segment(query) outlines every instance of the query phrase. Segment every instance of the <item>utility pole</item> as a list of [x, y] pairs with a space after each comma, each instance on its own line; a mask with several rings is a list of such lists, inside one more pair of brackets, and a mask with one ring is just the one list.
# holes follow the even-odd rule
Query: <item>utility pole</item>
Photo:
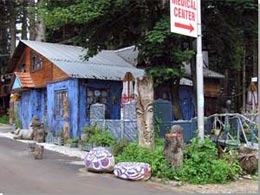
[[204, 92], [203, 85], [204, 87], [203, 76], [203, 64], [202, 45], [202, 41], [201, 22], [201, 0], [197, 0], [197, 46], [196, 65], [197, 87], [197, 102], [198, 122], [198, 129], [199, 133], [198, 135], [201, 142], [204, 138]]
[[[258, 109], [257, 107], [258, 113], [258, 137], [260, 137], [260, 115], [259, 117], [260, 111], [260, 104], [259, 106], [260, 102], [260, 0], [258, 0], [258, 70], [257, 81], [258, 101], [257, 100], [258, 104]], [[260, 168], [260, 165], [259, 166]]]

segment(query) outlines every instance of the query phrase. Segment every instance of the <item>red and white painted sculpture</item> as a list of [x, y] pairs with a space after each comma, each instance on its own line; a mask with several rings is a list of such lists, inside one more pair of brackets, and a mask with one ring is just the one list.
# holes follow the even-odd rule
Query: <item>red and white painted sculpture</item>
[[103, 147], [96, 147], [98, 148], [94, 148], [88, 152], [84, 160], [85, 166], [86, 167], [88, 171], [99, 172], [113, 172], [114, 167], [115, 165], [115, 161], [114, 157], [108, 150]]
[[118, 177], [122, 179], [131, 180], [148, 180], [151, 176], [152, 170], [151, 172], [151, 167], [148, 163], [134, 162], [121, 162], [117, 164], [116, 164], [114, 168], [114, 174]]

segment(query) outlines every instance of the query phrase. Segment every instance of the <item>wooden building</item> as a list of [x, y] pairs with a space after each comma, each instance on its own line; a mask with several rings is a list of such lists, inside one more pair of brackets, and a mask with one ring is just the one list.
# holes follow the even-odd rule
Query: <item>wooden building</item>
[[[33, 115], [37, 115], [47, 128], [55, 132], [62, 130], [65, 121], [69, 122], [70, 126], [70, 137], [79, 136], [84, 125], [89, 124], [89, 117], [90, 105], [97, 102], [106, 104], [106, 119], [120, 119], [120, 104], [122, 89], [122, 81], [126, 72], [130, 72], [136, 77], [144, 75], [144, 70], [138, 69], [130, 63], [126, 61], [119, 51], [104, 50], [95, 56], [85, 60], [86, 50], [80, 47], [59, 44], [21, 40], [18, 45], [11, 60], [8, 70], [11, 74], [13, 72], [15, 76], [12, 87], [12, 93], [19, 97], [17, 104], [19, 116], [21, 122], [22, 128], [28, 128]], [[68, 118], [64, 118], [64, 99], [68, 99]]]

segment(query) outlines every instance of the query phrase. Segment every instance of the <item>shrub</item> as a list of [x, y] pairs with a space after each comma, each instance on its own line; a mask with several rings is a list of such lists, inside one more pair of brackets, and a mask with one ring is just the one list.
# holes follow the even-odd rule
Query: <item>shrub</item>
[[7, 115], [3, 115], [5, 116], [1, 116], [0, 119], [0, 124], [9, 124], [9, 119]]
[[204, 140], [200, 142], [198, 138], [193, 138], [190, 145], [189, 145], [185, 154], [184, 165], [182, 169], [177, 171], [177, 175], [181, 180], [196, 184], [219, 183], [226, 183], [227, 181], [236, 179], [241, 172], [242, 169], [239, 165], [237, 158], [234, 158], [232, 163], [228, 162], [227, 157], [223, 159], [218, 159], [216, 144], [207, 136], [205, 136]]
[[125, 161], [134, 162], [141, 162], [150, 163], [152, 170], [152, 176], [168, 180], [176, 180], [196, 184], [219, 183], [225, 183], [231, 180], [236, 179], [242, 170], [238, 162], [237, 158], [233, 158], [233, 163], [228, 162], [231, 156], [225, 156], [224, 159], [218, 159], [216, 144], [211, 141], [210, 137], [205, 136], [204, 140], [200, 142], [198, 138], [192, 139], [191, 144], [187, 146], [184, 152], [184, 163], [183, 168], [177, 169], [171, 167], [169, 162], [165, 158], [163, 154], [163, 145], [162, 139], [156, 138], [156, 146], [154, 151], [138, 146], [138, 143], [134, 142], [125, 147], [121, 155], [116, 157], [116, 162], [121, 162]]
[[67, 139], [66, 143], [69, 144], [77, 144], [79, 140], [77, 139], [79, 138], [71, 138]]
[[116, 156], [121, 155], [123, 151], [125, 148], [126, 147], [129, 145], [129, 142], [127, 138], [125, 137], [124, 139], [120, 140], [116, 143], [114, 144], [113, 149], [113, 155]]
[[126, 146], [123, 151], [122, 154], [116, 157], [116, 162], [127, 162], [125, 161], [132, 162], [140, 162], [149, 163], [151, 166], [152, 170], [152, 174], [153, 176], [162, 177], [166, 177], [165, 174], [167, 173], [166, 171], [170, 172], [171, 168], [170, 168], [169, 164], [163, 155], [163, 146], [157, 147], [156, 146], [154, 152], [147, 148], [145, 148], [138, 146], [138, 143], [134, 142], [133, 142]]
[[107, 128], [104, 129], [100, 128], [96, 123], [92, 125], [88, 127], [89, 126], [85, 126], [83, 129], [83, 130], [84, 135], [81, 141], [82, 146], [83, 145], [87, 143], [94, 144], [98, 146], [113, 146], [111, 145], [115, 144], [115, 139], [113, 135], [111, 134]]
[[99, 133], [97, 133], [93, 135], [89, 138], [89, 143], [96, 144], [98, 146], [113, 146], [111, 145], [115, 144], [115, 140], [112, 134], [107, 130], [104, 130]]

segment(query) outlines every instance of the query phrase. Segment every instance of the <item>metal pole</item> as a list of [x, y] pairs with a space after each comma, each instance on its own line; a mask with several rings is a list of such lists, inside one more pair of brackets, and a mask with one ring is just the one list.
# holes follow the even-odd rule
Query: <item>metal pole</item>
[[[259, 117], [260, 111], [260, 104], [259, 106], [260, 102], [260, 31], [259, 33], [260, 29], [260, 0], [258, 0], [258, 70], [257, 81], [258, 101], [257, 100], [258, 106], [258, 118], [257, 116], [258, 120], [258, 137], [260, 137], [260, 115]], [[259, 165], [259, 169], [260, 167], [260, 163], [258, 163]]]
[[197, 46], [196, 65], [197, 87], [197, 101], [198, 121], [198, 129], [199, 133], [198, 135], [200, 140], [202, 141], [204, 138], [204, 94], [203, 87], [204, 89], [203, 78], [203, 65], [202, 46], [202, 42], [201, 23], [201, 0], [197, 0], [197, 33], [198, 31], [197, 40]]
[[[258, 93], [258, 107], [257, 112], [258, 110], [258, 115], [257, 119], [259, 120], [256, 121], [258, 125], [258, 139], [260, 136], [260, 104], [259, 106], [260, 102], [260, 31], [259, 33], [260, 29], [260, 0], [258, 0], [258, 72], [257, 81], [258, 85], [257, 83]], [[260, 168], [260, 163], [258, 163], [258, 171]], [[260, 149], [259, 142], [258, 144], [258, 150]]]

